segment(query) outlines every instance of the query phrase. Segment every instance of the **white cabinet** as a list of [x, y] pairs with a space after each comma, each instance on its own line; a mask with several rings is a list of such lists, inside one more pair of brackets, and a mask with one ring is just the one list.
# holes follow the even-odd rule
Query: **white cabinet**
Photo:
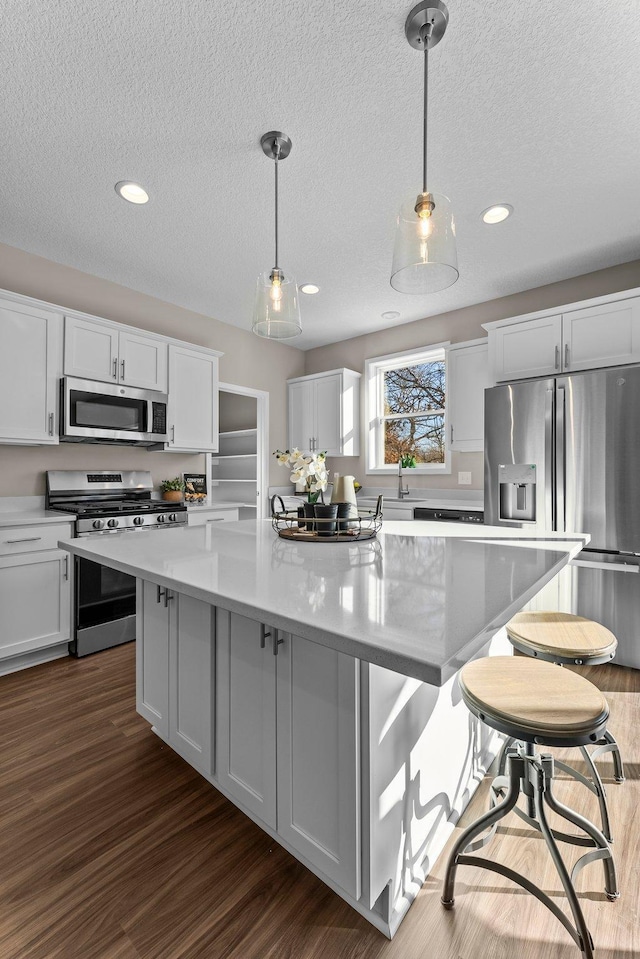
[[356, 900], [360, 895], [360, 779], [359, 660], [301, 638], [284, 633], [279, 635], [283, 640], [277, 658], [277, 675], [278, 833], [307, 860]]
[[170, 345], [169, 350], [168, 428], [169, 440], [165, 447], [168, 451], [189, 452], [216, 452], [218, 448], [218, 359], [220, 354], [214, 351]]
[[219, 509], [210, 509], [206, 507], [196, 507], [188, 510], [188, 526], [205, 526], [209, 524], [224, 522], [234, 522], [239, 520], [239, 508]]
[[6, 661], [14, 657], [32, 653], [69, 641], [71, 625], [70, 555], [54, 547], [59, 539], [72, 538], [71, 524], [56, 524], [48, 527], [8, 527], [0, 529], [0, 672], [10, 671], [11, 667]]
[[499, 327], [489, 332], [489, 355], [496, 382], [547, 375], [553, 375], [561, 371], [562, 316], [558, 314]]
[[579, 309], [564, 308], [561, 312], [507, 323], [488, 324], [490, 365], [496, 382], [628, 364], [640, 362], [640, 297], [629, 297], [605, 302], [599, 301]]
[[294, 379], [288, 381], [288, 440], [289, 450], [298, 447], [304, 451], [317, 452], [326, 451], [328, 456], [359, 456], [359, 406], [360, 374], [347, 368]]
[[563, 313], [563, 369], [569, 371], [621, 365], [640, 361], [640, 298], [637, 297]]
[[23, 445], [50, 445], [59, 443], [57, 426], [58, 388], [62, 357], [62, 316], [8, 300], [0, 300], [0, 443]]
[[484, 450], [484, 390], [493, 385], [489, 370], [488, 353], [488, 343], [485, 339], [480, 342], [467, 343], [459, 346], [452, 346], [447, 351], [447, 395], [450, 449], [461, 452], [480, 451]]
[[64, 371], [66, 375], [107, 382], [117, 382], [127, 386], [167, 392], [167, 344], [161, 338], [139, 332], [119, 331], [116, 326], [75, 317], [65, 317]]
[[218, 781], [225, 790], [269, 826], [276, 828], [276, 658], [273, 654], [273, 630], [241, 615], [217, 609], [217, 642], [218, 664], [217, 685], [218, 733], [216, 773]]
[[354, 658], [227, 611], [217, 609], [218, 672], [217, 779], [225, 791], [272, 829], [305, 859], [356, 899], [360, 888], [359, 705], [359, 663]]
[[139, 579], [137, 586], [136, 663], [136, 692], [137, 710], [180, 755], [205, 775], [210, 775], [213, 769], [214, 697], [214, 646], [213, 609], [207, 604]]

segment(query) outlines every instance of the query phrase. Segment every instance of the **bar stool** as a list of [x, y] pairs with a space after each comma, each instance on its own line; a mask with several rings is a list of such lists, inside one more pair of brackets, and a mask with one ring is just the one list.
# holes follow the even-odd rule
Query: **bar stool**
[[[514, 648], [525, 655], [559, 665], [594, 665], [613, 660], [617, 646], [617, 639], [610, 631], [600, 624], [576, 615], [558, 612], [521, 612], [512, 618], [506, 626], [507, 635]], [[590, 780], [566, 763], [556, 760], [556, 766], [580, 781], [596, 795], [599, 804], [603, 833], [609, 842], [613, 841], [611, 831], [605, 789], [594, 760], [606, 752], [612, 752], [615, 782], [624, 782], [624, 768], [618, 744], [610, 731], [607, 728], [591, 753], [584, 745], [579, 748], [591, 776]], [[504, 775], [507, 750], [513, 745], [513, 741], [507, 738], [498, 765], [498, 775]]]
[[[609, 717], [609, 706], [599, 689], [583, 677], [570, 671], [557, 669], [550, 663], [521, 657], [499, 656], [474, 660], [462, 668], [459, 678], [462, 697], [468, 709], [484, 723], [512, 738], [515, 744], [507, 753], [508, 774], [504, 783], [497, 783], [493, 807], [467, 828], [457, 840], [449, 857], [441, 900], [445, 908], [453, 908], [456, 873], [459, 865], [470, 865], [487, 869], [510, 879], [538, 898], [562, 923], [587, 959], [592, 959], [594, 946], [574, 886], [575, 877], [585, 865], [597, 859], [603, 860], [606, 896], [613, 902], [619, 895], [612, 853], [606, 838], [591, 822], [557, 800], [553, 794], [554, 760], [550, 753], [537, 754], [534, 746], [579, 746], [600, 741]], [[533, 814], [531, 818], [544, 839], [562, 883], [573, 917], [573, 924], [565, 912], [542, 890], [525, 877], [499, 862], [468, 854], [489, 843], [498, 824], [510, 811], [521, 812], [516, 805], [521, 793], [525, 796]], [[569, 874], [558, 848], [556, 839], [589, 848], [578, 860]], [[580, 829], [586, 836], [561, 833], [549, 827], [545, 806]], [[488, 834], [479, 840], [475, 838], [488, 829]]]

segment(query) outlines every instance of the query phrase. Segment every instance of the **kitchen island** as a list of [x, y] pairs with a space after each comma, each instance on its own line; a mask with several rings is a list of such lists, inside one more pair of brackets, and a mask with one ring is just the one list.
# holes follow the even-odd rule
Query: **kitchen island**
[[69, 552], [137, 576], [137, 708], [161, 738], [265, 830], [389, 937], [394, 933], [499, 746], [494, 734], [471, 717], [462, 703], [456, 675], [462, 665], [476, 656], [507, 651], [502, 628], [585, 544], [586, 535], [550, 534], [541, 540], [522, 531], [422, 522], [385, 523], [376, 540], [358, 543], [296, 543], [278, 538], [268, 521], [246, 522], [175, 531], [160, 538], [152, 531], [61, 542]]

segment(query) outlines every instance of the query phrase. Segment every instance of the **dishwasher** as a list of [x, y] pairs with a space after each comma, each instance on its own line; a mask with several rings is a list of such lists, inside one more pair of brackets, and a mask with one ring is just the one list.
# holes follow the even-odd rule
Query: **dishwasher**
[[415, 507], [413, 513], [414, 520], [426, 520], [444, 522], [477, 523], [483, 524], [484, 520], [484, 512], [481, 510], [462, 510], [446, 508]]

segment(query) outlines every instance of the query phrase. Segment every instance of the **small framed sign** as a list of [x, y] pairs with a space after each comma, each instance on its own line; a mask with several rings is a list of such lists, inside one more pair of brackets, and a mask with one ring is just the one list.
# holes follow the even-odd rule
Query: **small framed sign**
[[198, 503], [202, 504], [206, 501], [207, 491], [206, 474], [184, 474], [183, 476], [185, 487], [185, 501], [188, 503]]

